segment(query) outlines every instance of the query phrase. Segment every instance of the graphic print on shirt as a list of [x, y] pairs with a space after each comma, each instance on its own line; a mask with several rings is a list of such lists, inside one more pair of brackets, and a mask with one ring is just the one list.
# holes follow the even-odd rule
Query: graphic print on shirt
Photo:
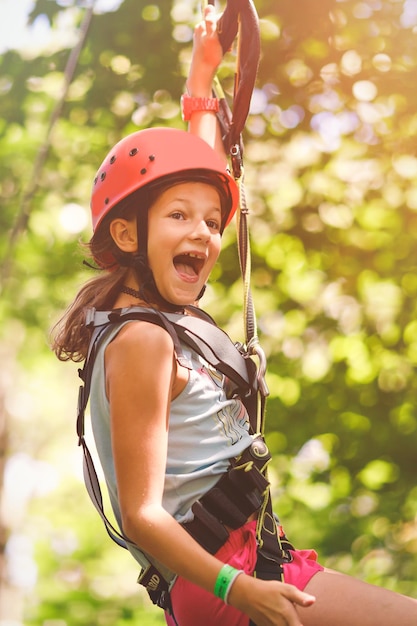
[[[240, 399], [236, 398], [222, 403], [222, 407], [213, 417], [217, 418], [218, 422], [221, 426], [224, 436], [228, 438], [231, 445], [236, 444], [247, 430], [248, 415], [245, 408]], [[204, 364], [199, 371], [199, 373], [209, 378], [215, 388], [219, 390], [219, 398], [223, 396], [225, 392], [224, 388], [225, 380], [225, 376], [209, 364]]]

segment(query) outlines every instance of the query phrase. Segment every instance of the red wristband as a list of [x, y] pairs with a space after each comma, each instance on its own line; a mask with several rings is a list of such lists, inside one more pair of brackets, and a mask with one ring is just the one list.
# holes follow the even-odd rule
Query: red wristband
[[182, 119], [185, 121], [189, 121], [193, 112], [204, 111], [211, 111], [217, 113], [219, 110], [219, 102], [217, 98], [201, 97], [193, 97], [186, 94], [181, 96], [181, 101]]

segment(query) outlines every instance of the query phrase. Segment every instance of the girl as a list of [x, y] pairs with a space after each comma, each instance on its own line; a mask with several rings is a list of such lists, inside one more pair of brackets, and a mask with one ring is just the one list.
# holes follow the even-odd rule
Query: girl
[[[91, 412], [96, 442], [115, 514], [124, 533], [135, 546], [130, 549], [141, 564], [145, 554], [154, 564], [175, 574], [171, 586], [172, 615], [166, 614], [167, 624], [185, 626], [247, 626], [251, 623], [260, 626], [411, 626], [417, 623], [417, 602], [321, 568], [313, 551], [282, 551], [283, 581], [278, 571], [267, 580], [252, 576], [257, 566], [257, 509], [244, 515], [239, 527], [219, 522], [226, 535], [214, 554], [186, 530], [196, 520], [196, 506], [227, 474], [231, 464], [250, 448], [255, 436], [249, 430], [247, 411], [238, 395], [229, 392], [224, 377], [183, 341], [177, 344], [165, 326], [199, 314], [195, 307], [220, 252], [221, 235], [236, 210], [238, 198], [237, 186], [225, 167], [214, 110], [216, 104], [210, 101], [212, 80], [221, 57], [212, 7], [206, 8], [204, 21], [196, 28], [194, 52], [188, 83], [189, 97], [205, 99], [191, 101], [190, 132], [156, 128], [134, 133], [117, 144], [105, 158], [95, 179], [91, 202], [94, 234], [90, 242], [90, 252], [103, 273], [84, 286], [59, 324], [53, 347], [59, 359], [85, 360], [91, 335], [86, 319], [87, 309], [115, 310], [116, 320], [106, 332], [96, 354], [91, 387]], [[162, 325], [150, 321], [116, 318], [119, 311], [133, 310], [157, 315]]]

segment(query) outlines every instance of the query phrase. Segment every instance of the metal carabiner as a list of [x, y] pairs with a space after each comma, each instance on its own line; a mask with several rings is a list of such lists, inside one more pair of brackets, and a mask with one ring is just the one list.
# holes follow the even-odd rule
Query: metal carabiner
[[241, 146], [237, 143], [230, 146], [230, 154], [232, 166], [233, 173], [235, 180], [238, 180], [242, 174], [243, 162]]
[[262, 396], [265, 398], [269, 395], [269, 390], [265, 380], [267, 363], [265, 353], [260, 345], [257, 337], [253, 337], [250, 341], [248, 345], [248, 353], [256, 356], [258, 360], [257, 375], [257, 381], [259, 390]]

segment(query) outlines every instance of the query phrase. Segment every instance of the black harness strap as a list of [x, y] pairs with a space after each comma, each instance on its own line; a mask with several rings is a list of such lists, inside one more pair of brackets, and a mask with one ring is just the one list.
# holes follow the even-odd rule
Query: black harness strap
[[[222, 373], [234, 383], [236, 393], [241, 396], [243, 401], [252, 395], [256, 395], [257, 388], [256, 377], [256, 365], [239, 345], [234, 344], [226, 333], [218, 327], [210, 316], [196, 307], [187, 307], [194, 315], [184, 315], [176, 321], [169, 320], [159, 310], [139, 307], [132, 307], [110, 311], [100, 311], [90, 310], [87, 325], [101, 326], [111, 323], [118, 323], [131, 320], [147, 321], [159, 325], [169, 332], [174, 344], [177, 360], [180, 364], [190, 369], [191, 365], [183, 354], [179, 340], [181, 340], [199, 354], [211, 365]], [[253, 424], [251, 419], [251, 425], [256, 433], [255, 424]]]
[[[222, 132], [223, 141], [226, 152], [231, 158], [233, 173], [236, 179], [240, 178], [242, 171], [243, 146], [241, 136], [248, 114], [259, 63], [260, 53], [260, 33], [258, 16], [252, 0], [229, 0], [217, 25], [218, 36], [224, 53], [229, 50], [238, 32], [237, 72], [236, 70], [232, 113], [217, 80], [215, 84], [215, 91], [219, 101], [219, 113], [218, 117]], [[209, 0], [209, 4], [214, 4], [214, 0]]]

